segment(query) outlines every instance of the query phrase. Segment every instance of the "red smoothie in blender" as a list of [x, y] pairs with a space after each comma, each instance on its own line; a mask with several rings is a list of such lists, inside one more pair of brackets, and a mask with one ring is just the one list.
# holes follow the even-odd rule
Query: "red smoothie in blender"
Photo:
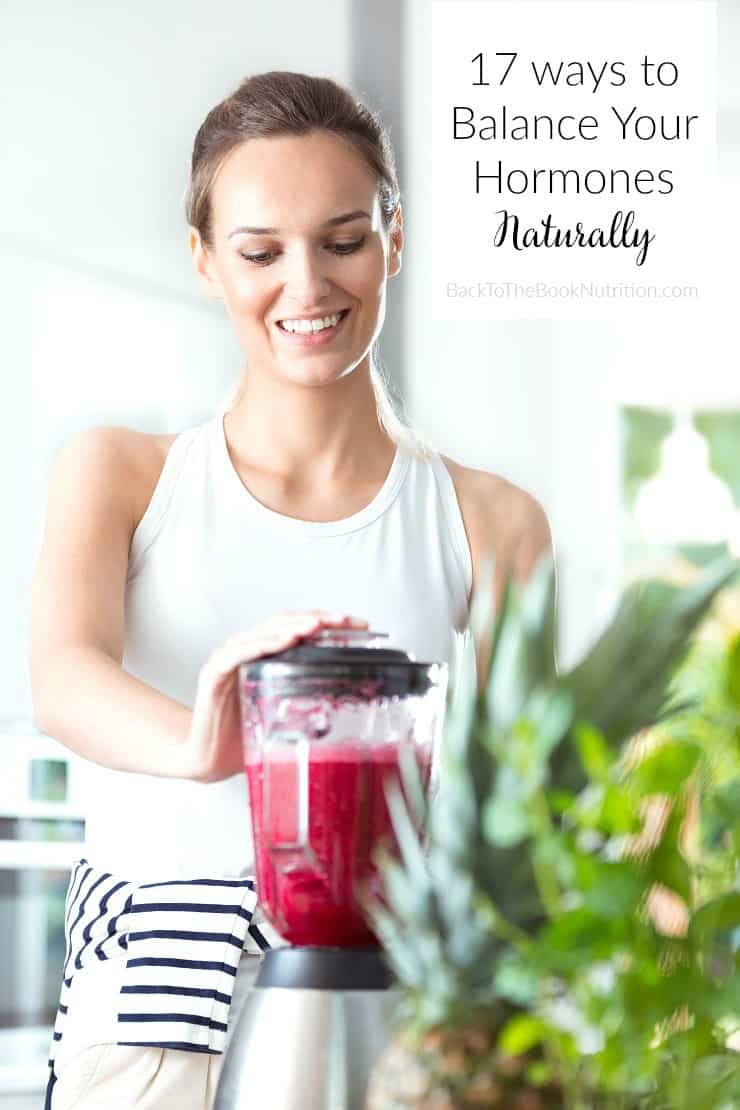
[[[252, 812], [259, 898], [262, 908], [278, 932], [292, 945], [369, 946], [377, 943], [364, 918], [356, 898], [357, 884], [372, 886], [375, 875], [373, 856], [381, 841], [393, 850], [395, 842], [384, 787], [390, 778], [400, 783], [399, 742], [373, 743], [350, 741], [310, 743], [304, 752], [308, 783], [304, 838], [299, 830], [300, 815], [298, 753], [276, 751], [268, 758], [257, 750], [247, 753], [246, 766]], [[413, 747], [424, 785], [428, 782], [432, 748]]]
[[379, 943], [366, 922], [361, 905], [362, 892], [379, 892], [380, 881], [374, 861], [381, 844], [393, 852], [397, 848], [385, 792], [389, 781], [402, 784], [402, 756], [414, 755], [424, 793], [428, 791], [437, 725], [444, 708], [446, 666], [417, 662], [405, 652], [382, 645], [385, 633], [344, 629], [324, 630], [285, 651], [240, 665], [239, 681], [244, 758], [249, 790], [259, 903], [270, 923], [290, 945], [316, 947], [375, 947]]

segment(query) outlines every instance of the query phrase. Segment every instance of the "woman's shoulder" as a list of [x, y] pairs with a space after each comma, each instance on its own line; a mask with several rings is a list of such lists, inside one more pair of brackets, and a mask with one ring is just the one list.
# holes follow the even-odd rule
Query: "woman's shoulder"
[[463, 511], [467, 508], [472, 517], [491, 524], [509, 522], [512, 527], [519, 528], [541, 527], [548, 522], [543, 507], [534, 495], [502, 475], [463, 465], [443, 454], [442, 458], [450, 474]]
[[488, 556], [493, 555], [498, 565], [510, 565], [516, 577], [526, 577], [541, 553], [552, 548], [551, 530], [545, 510], [534, 495], [502, 475], [462, 465], [446, 456], [441, 456], [451, 476], [470, 545], [474, 569]]
[[104, 426], [100, 425], [88, 427], [72, 435], [63, 445], [56, 464], [57, 468], [79, 468], [94, 476], [96, 485], [106, 489], [124, 505], [134, 529], [142, 518], [155, 490], [171, 448], [179, 433], [145, 433], [132, 428], [118, 425]]

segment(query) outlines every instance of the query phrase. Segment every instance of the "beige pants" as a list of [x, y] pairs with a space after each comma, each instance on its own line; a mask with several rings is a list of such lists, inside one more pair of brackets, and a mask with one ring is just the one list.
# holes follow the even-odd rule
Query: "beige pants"
[[55, 1083], [52, 1099], [52, 1110], [212, 1110], [223, 1056], [169, 1049], [120, 1046], [112, 1044], [101, 1044], [85, 1049], [69, 1062]]
[[[77, 973], [72, 986], [68, 1021], [57, 1053], [56, 1076], [50, 1110], [212, 1110], [223, 1056], [183, 1050], [125, 1046], [112, 1043], [116, 1035], [115, 1025], [121, 979], [126, 962], [125, 957], [96, 964]], [[234, 986], [227, 1043], [259, 970], [260, 958], [243, 954]]]

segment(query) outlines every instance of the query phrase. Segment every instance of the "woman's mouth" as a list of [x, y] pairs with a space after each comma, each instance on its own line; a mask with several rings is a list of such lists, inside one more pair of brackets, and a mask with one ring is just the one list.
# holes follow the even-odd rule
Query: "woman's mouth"
[[287, 318], [276, 322], [276, 327], [285, 341], [296, 345], [312, 347], [322, 345], [331, 341], [341, 329], [350, 309], [343, 309], [336, 313], [331, 313], [321, 318], [311, 321]]

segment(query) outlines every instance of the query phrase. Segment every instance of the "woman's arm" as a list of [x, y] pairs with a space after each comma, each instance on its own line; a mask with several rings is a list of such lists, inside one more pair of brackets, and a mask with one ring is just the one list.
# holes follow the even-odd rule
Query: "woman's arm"
[[[471, 552], [473, 571], [472, 592], [492, 585], [482, 577], [489, 574], [493, 560], [493, 593], [497, 610], [500, 604], [506, 580], [509, 575], [519, 583], [525, 583], [542, 555], [553, 552], [552, 537], [547, 517], [541, 505], [533, 496], [513, 483], [497, 475], [465, 467], [445, 458], [455, 487]], [[487, 659], [479, 655], [477, 663], [479, 677], [487, 672]], [[482, 646], [487, 650], [490, 646], [490, 637], [486, 637]]]
[[30, 672], [35, 724], [79, 755], [114, 769], [213, 782], [232, 776], [243, 768], [236, 678], [238, 664], [288, 647], [323, 627], [368, 627], [365, 619], [319, 611], [278, 614], [260, 625], [234, 635], [216, 649], [201, 667], [192, 710], [127, 673], [122, 667], [125, 626], [125, 588], [131, 537], [149, 499], [161, 467], [161, 457], [152, 459], [148, 438], [122, 428], [101, 428], [84, 431], [64, 446], [55, 462], [50, 481], [45, 534], [32, 585], [30, 624]]
[[548, 551], [552, 554], [552, 537], [547, 517], [540, 503], [529, 493], [501, 476], [462, 466], [445, 457], [445, 462], [452, 476], [471, 551], [473, 566], [473, 590], [484, 585], [480, 577], [490, 559], [495, 559], [494, 580], [496, 602], [500, 601], [502, 590], [509, 572], [520, 583], [525, 583], [541, 555]]
[[117, 769], [161, 775], [178, 775], [191, 723], [191, 710], [125, 672], [121, 667], [124, 639], [124, 599], [130, 540], [136, 524], [142, 484], [141, 436], [124, 428], [91, 428], [73, 437], [59, 452], [50, 477], [45, 531], [31, 589], [29, 659], [34, 718], [37, 726], [83, 757]]

